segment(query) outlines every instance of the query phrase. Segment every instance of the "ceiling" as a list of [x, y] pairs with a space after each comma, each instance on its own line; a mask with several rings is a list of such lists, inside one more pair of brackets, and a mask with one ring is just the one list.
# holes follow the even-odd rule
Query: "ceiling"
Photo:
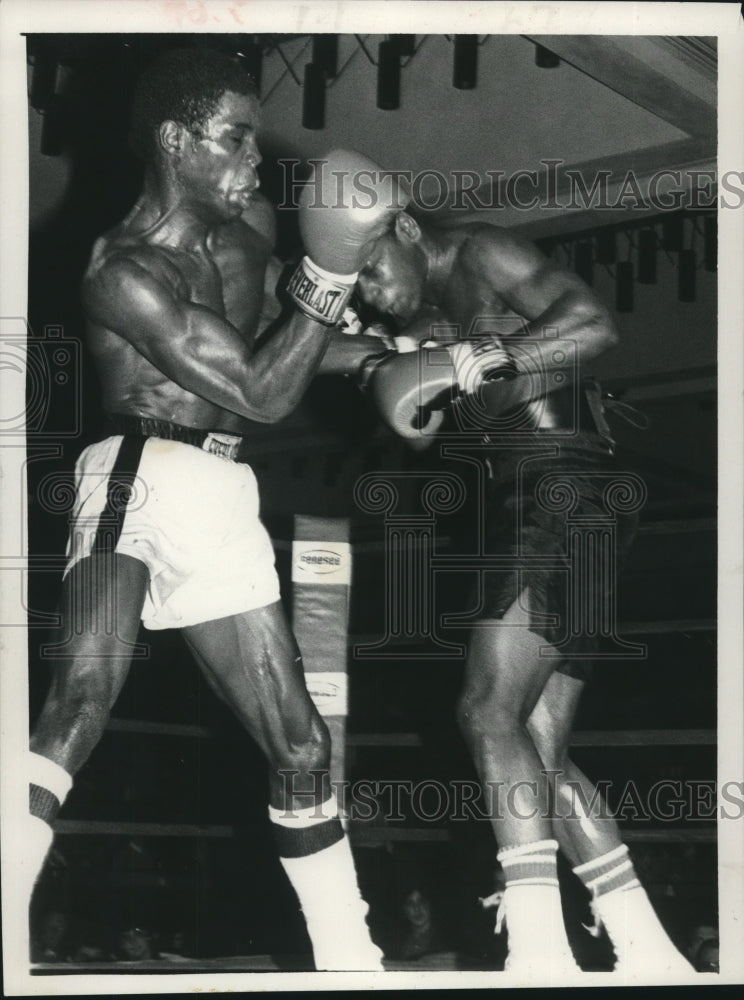
[[[483, 36], [478, 51], [477, 87], [461, 91], [452, 86], [453, 39], [444, 35], [416, 36], [416, 51], [402, 65], [400, 109], [385, 112], [376, 108], [377, 45], [385, 36], [341, 35], [339, 49], [339, 75], [327, 85], [325, 128], [315, 131], [302, 128], [302, 72], [311, 55], [310, 37], [293, 37], [263, 59], [264, 142], [273, 153], [307, 158], [339, 146], [357, 149], [388, 168], [442, 172], [455, 189], [464, 182], [453, 173], [468, 171], [479, 176], [466, 181], [488, 205], [493, 181], [488, 172], [503, 171], [502, 185], [519, 170], [536, 170], [545, 183], [545, 160], [558, 160], [558, 195], [566, 189], [564, 169], [580, 167], [588, 179], [599, 170], [611, 170], [610, 191], [633, 168], [643, 191], [653, 173], [661, 169], [713, 169], [716, 150], [716, 39], [637, 36]], [[569, 207], [551, 209], [543, 204], [530, 210], [512, 207], [488, 211], [489, 220], [518, 228], [533, 236], [594, 225], [607, 219]], [[536, 65], [534, 44], [538, 42], [561, 58], [559, 67], [545, 70]], [[441, 188], [435, 180], [421, 188], [423, 202], [435, 203]]]

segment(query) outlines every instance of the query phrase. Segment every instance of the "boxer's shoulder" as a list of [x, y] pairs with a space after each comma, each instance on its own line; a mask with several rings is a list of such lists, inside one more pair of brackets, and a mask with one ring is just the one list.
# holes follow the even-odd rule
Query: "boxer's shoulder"
[[150, 244], [141, 240], [126, 238], [120, 234], [112, 233], [101, 237], [94, 245], [89, 263], [83, 279], [83, 296], [89, 300], [91, 296], [98, 298], [102, 295], [116, 299], [119, 294], [129, 294], [139, 283], [153, 279], [165, 286], [177, 297], [189, 297], [188, 283], [170, 248]]
[[552, 266], [550, 262], [533, 244], [502, 227], [485, 223], [476, 223], [466, 229], [458, 254], [458, 265], [463, 272], [480, 279], [496, 290], [509, 287], [513, 282], [523, 279], [526, 273], [532, 274]]
[[507, 253], [514, 243], [514, 237], [508, 230], [492, 224], [476, 222], [463, 226], [461, 230], [462, 238], [459, 254], [461, 261], [472, 265], [479, 265], [493, 256]]

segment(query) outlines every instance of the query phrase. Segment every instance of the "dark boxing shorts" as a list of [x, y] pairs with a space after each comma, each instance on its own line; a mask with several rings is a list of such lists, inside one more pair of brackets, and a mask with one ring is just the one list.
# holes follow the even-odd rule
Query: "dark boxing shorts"
[[627, 550], [634, 537], [642, 498], [635, 479], [617, 469], [607, 446], [598, 435], [586, 433], [571, 437], [571, 442], [559, 443], [555, 435], [536, 432], [515, 450], [497, 449], [488, 458], [493, 475], [487, 487], [486, 553], [508, 558], [508, 567], [485, 573], [482, 618], [498, 619], [529, 589], [530, 630], [559, 652], [556, 670], [585, 680], [589, 675], [590, 665], [600, 647], [603, 631], [614, 607], [615, 587]]

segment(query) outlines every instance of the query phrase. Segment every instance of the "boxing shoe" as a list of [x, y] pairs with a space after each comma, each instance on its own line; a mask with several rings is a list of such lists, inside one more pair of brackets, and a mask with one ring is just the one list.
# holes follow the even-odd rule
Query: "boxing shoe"
[[693, 967], [672, 944], [657, 916], [644, 889], [639, 885], [629, 889], [600, 895], [593, 901], [592, 906], [596, 918], [604, 925], [616, 955], [615, 972], [628, 983], [638, 983], [667, 982], [671, 979], [685, 981], [695, 974]]
[[546, 887], [534, 885], [510, 885], [504, 892], [497, 911], [495, 933], [501, 933], [505, 923], [508, 935], [508, 953], [504, 969], [522, 985], [560, 985], [573, 980], [582, 970], [575, 960], [566, 935], [559, 892], [546, 892]]
[[311, 920], [306, 909], [302, 910], [308, 923], [308, 929], [312, 931], [314, 959], [317, 971], [384, 971], [382, 951], [372, 942], [366, 922], [367, 904], [360, 900], [355, 900], [345, 907], [344, 919], [328, 925], [327, 933], [318, 934], [319, 926], [328, 915], [316, 913]]

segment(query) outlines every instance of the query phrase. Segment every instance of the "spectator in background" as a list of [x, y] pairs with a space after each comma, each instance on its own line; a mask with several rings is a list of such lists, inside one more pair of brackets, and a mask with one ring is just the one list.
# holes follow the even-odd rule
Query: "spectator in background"
[[400, 957], [406, 960], [416, 959], [437, 950], [436, 943], [437, 936], [431, 900], [421, 889], [413, 888], [405, 897], [402, 902], [402, 914], [404, 926], [404, 931], [401, 942]]
[[405, 875], [398, 886], [397, 903], [395, 918], [396, 938], [389, 950], [391, 957], [407, 960], [415, 960], [427, 955], [447, 950], [448, 946], [442, 913], [443, 906], [439, 905], [439, 896], [435, 892], [430, 879], [420, 872], [412, 871]]
[[150, 931], [141, 927], [129, 927], [120, 932], [117, 943], [117, 957], [123, 961], [142, 961], [154, 959], [159, 957], [156, 951]]
[[164, 960], [169, 961], [180, 961], [187, 960], [190, 956], [190, 950], [187, 939], [187, 935], [185, 931], [178, 929], [165, 935], [162, 945], [159, 949], [159, 957]]

